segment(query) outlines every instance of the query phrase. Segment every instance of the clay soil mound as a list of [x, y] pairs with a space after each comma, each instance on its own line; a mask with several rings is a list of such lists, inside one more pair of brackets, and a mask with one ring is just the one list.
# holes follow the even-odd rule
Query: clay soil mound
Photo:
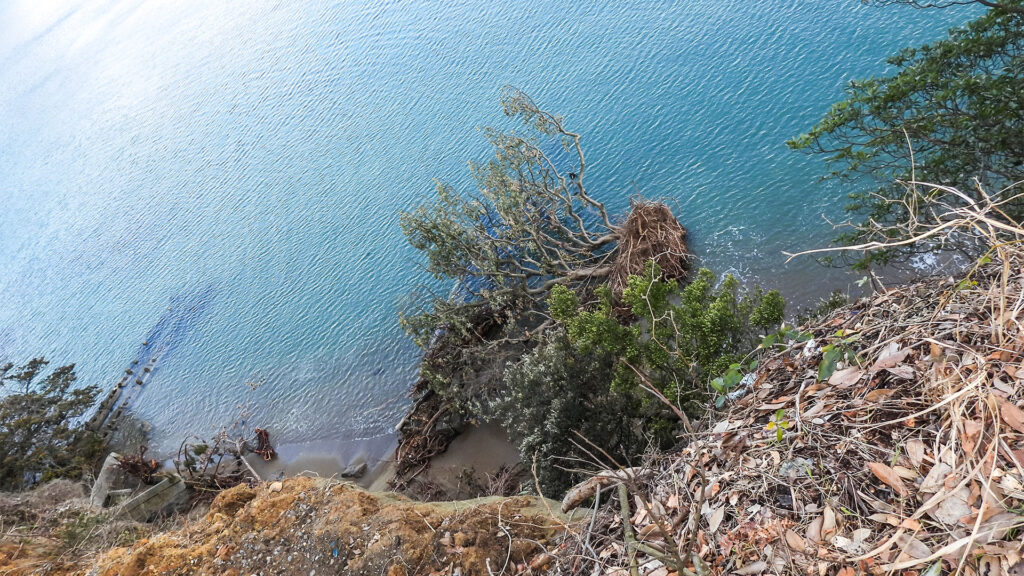
[[112, 550], [98, 560], [96, 574], [112, 576], [208, 574], [212, 575], [287, 574], [423, 575], [445, 573], [488, 574], [488, 563], [494, 572], [515, 573], [543, 552], [545, 544], [560, 533], [565, 524], [551, 515], [543, 501], [531, 497], [477, 499], [472, 501], [427, 504], [414, 502], [398, 495], [369, 493], [351, 485], [323, 479], [300, 477], [250, 488], [241, 485], [219, 494], [206, 517], [181, 529], [141, 540], [130, 547]]

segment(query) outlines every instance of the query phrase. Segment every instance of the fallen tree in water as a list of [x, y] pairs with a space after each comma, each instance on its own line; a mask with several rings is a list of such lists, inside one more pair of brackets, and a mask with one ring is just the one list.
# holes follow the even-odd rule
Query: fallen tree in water
[[429, 464], [430, 457], [444, 451], [466, 420], [497, 418], [494, 406], [508, 394], [503, 381], [506, 369], [545, 341], [545, 333], [555, 324], [547, 308], [552, 289], [561, 286], [589, 296], [600, 286], [608, 286], [621, 295], [630, 276], [644, 272], [648, 262], [657, 262], [660, 280], [685, 280], [692, 260], [686, 245], [686, 231], [665, 203], [635, 199], [628, 214], [617, 220], [587, 191], [588, 171], [580, 135], [567, 129], [564, 119], [544, 111], [522, 92], [507, 87], [501, 96], [505, 115], [522, 121], [526, 133], [486, 131], [496, 154], [488, 164], [471, 166], [479, 188], [475, 195], [461, 194], [441, 182], [437, 187], [438, 199], [402, 215], [402, 227], [410, 243], [425, 255], [428, 271], [436, 278], [453, 284], [446, 297], [430, 293], [414, 297], [414, 311], [402, 316], [403, 325], [425, 352], [411, 412], [399, 427], [395, 487], [402, 489]]

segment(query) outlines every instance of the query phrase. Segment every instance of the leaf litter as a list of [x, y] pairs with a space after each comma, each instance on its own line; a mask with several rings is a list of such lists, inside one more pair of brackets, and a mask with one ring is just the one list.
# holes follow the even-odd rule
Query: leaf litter
[[[620, 508], [612, 501], [598, 513], [606, 515], [587, 535], [587, 544], [596, 554], [563, 544], [556, 570], [566, 573], [631, 575], [784, 574], [905, 574], [910, 576], [1024, 574], [1024, 383], [1024, 254], [1014, 253], [1009, 267], [993, 263], [976, 268], [972, 285], [938, 277], [880, 293], [836, 311], [808, 330], [814, 337], [762, 358], [748, 393], [684, 439], [687, 445], [675, 454], [658, 456], [643, 466], [645, 473], [624, 482], [633, 498], [628, 519], [607, 520]], [[839, 341], [853, 349], [819, 382], [822, 349]], [[626, 524], [645, 539], [635, 546], [623, 545], [618, 533]], [[781, 442], [771, 423], [787, 422]], [[1005, 269], [1018, 270], [1003, 281]]]

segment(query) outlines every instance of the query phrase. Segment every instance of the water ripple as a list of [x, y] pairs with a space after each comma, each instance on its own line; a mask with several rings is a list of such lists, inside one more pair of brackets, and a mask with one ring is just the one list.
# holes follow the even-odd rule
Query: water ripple
[[[397, 228], [397, 213], [431, 196], [434, 176], [467, 187], [466, 160], [486, 158], [487, 147], [475, 127], [503, 122], [495, 100], [503, 83], [522, 87], [585, 135], [594, 194], [624, 209], [635, 181], [644, 194], [672, 200], [707, 264], [786, 290], [800, 300], [848, 281], [804, 263], [784, 266], [781, 250], [820, 245], [830, 234], [819, 214], [834, 215], [842, 190], [816, 184], [818, 161], [785, 151], [783, 141], [809, 126], [851, 77], [883, 72], [883, 56], [904, 45], [934, 38], [967, 12], [869, 9], [852, 0], [804, 2], [728, 0], [546, 3], [385, 1], [276, 3], [125, 0], [78, 4], [50, 12], [31, 0], [13, 0], [0, 6], [0, 346], [0, 353], [17, 360], [42, 353], [59, 362], [77, 362], [83, 381], [110, 386], [178, 295], [203, 286], [216, 285], [216, 298], [185, 330], [137, 399], [137, 409], [157, 426], [160, 447], [173, 449], [184, 431], [205, 433], [231, 420], [240, 402], [253, 402], [257, 416], [282, 442], [381, 436], [397, 421], [415, 370], [416, 352], [397, 327], [396, 310], [411, 287], [424, 280]], [[250, 378], [266, 382], [253, 393], [244, 384]]]

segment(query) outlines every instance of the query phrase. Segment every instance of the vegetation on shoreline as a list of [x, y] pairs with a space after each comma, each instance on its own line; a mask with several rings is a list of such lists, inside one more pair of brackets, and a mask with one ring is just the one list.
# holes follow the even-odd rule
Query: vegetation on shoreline
[[[831, 170], [828, 176], [853, 189], [846, 209], [853, 222], [836, 239], [841, 246], [889, 241], [907, 232], [894, 226], [916, 211], [901, 183], [913, 181], [946, 185], [979, 199], [979, 186], [1004, 203], [1000, 207], [1007, 217], [1018, 220], [1024, 213], [1024, 203], [1007, 187], [1024, 177], [1024, 4], [1017, 0], [981, 3], [991, 9], [968, 25], [950, 31], [948, 37], [935, 43], [904, 49], [887, 61], [897, 70], [891, 75], [850, 82], [846, 99], [834, 104], [821, 121], [808, 132], [787, 142], [791, 148], [824, 155]], [[843, 260], [861, 268], [898, 261], [916, 253], [935, 250], [935, 243], [921, 242], [858, 253], [845, 253]], [[925, 6], [944, 6], [969, 3], [965, 2], [921, 2]], [[976, 252], [972, 246], [956, 241], [951, 248]], [[875, 3], [919, 3], [901, 0]], [[933, 189], [934, 194], [947, 195], [943, 189]]]
[[[1024, 392], [1020, 367], [1024, 352], [1020, 322], [1005, 320], [1019, 311], [1023, 252], [1015, 244], [996, 250], [992, 258], [971, 272], [971, 283], [940, 276], [876, 294], [835, 310], [802, 329], [813, 337], [767, 351], [736, 402], [697, 425], [681, 450], [662, 453], [631, 469], [608, 471], [573, 489], [562, 510], [585, 503], [596, 511], [595, 527], [571, 539], [557, 566], [566, 573], [642, 574], [655, 567], [690, 576], [700, 574], [1016, 574], [1023, 568], [1020, 532], [1024, 527]], [[984, 211], [947, 213], [954, 234], [984, 223]], [[849, 350], [826, 378], [820, 378], [830, 348]]]
[[40, 357], [19, 366], [9, 363], [0, 367], [0, 490], [18, 490], [57, 478], [77, 478], [93, 470], [103, 456], [104, 444], [97, 434], [87, 431], [79, 420], [94, 405], [98, 389], [93, 386], [77, 387], [74, 365], [62, 366], [43, 376], [48, 361]]
[[715, 391], [710, 386], [710, 380], [741, 360], [760, 343], [762, 335], [782, 322], [784, 303], [778, 292], [741, 291], [737, 280], [729, 275], [719, 284], [711, 272], [702, 268], [691, 282], [681, 289], [676, 281], [663, 281], [656, 264], [651, 263], [644, 276], [629, 275], [626, 288], [618, 300], [608, 286], [598, 287], [590, 302], [581, 302], [579, 295], [563, 285], [552, 290], [549, 309], [558, 329], [521, 360], [508, 366], [504, 379], [507, 390], [497, 409], [501, 420], [517, 442], [524, 461], [538, 461], [538, 476], [545, 493], [561, 494], [588, 469], [611, 458], [627, 465], [651, 448], [663, 450], [675, 445], [688, 417], [700, 417]]
[[[429, 505], [365, 492], [332, 480], [295, 479], [264, 483], [243, 458], [249, 450], [272, 458], [269, 435], [257, 428], [256, 450], [246, 446], [246, 430], [183, 443], [177, 466], [192, 487], [219, 493], [206, 515], [182, 529], [135, 540], [157, 530], [87, 507], [80, 486], [60, 480], [34, 492], [0, 496], [0, 516], [16, 520], [0, 540], [0, 569], [55, 572], [81, 569], [82, 555], [121, 545], [92, 562], [106, 573], [318, 570], [327, 564], [356, 573], [469, 573], [665, 575], [748, 574], [1007, 574], [1024, 569], [1020, 534], [1024, 527], [1024, 233], [1020, 181], [1024, 164], [1024, 6], [1018, 0], [978, 1], [992, 10], [940, 43], [904, 51], [892, 60], [896, 74], [851, 84], [848, 98], [790, 146], [827, 155], [837, 178], [859, 185], [873, 180], [848, 209], [860, 219], [835, 251], [863, 268], [938, 247], [969, 253], [973, 265], [961, 275], [919, 281], [848, 304], [835, 295], [800, 316], [799, 330], [782, 325], [786, 303], [778, 292], [743, 288], [736, 278], [693, 269], [684, 227], [664, 204], [635, 198], [629, 214], [611, 215], [583, 186], [586, 167], [580, 136], [516, 89], [502, 94], [505, 113], [522, 121], [527, 134], [487, 131], [496, 157], [473, 170], [479, 186], [472, 198], [439, 183], [437, 200], [403, 215], [402, 228], [437, 279], [455, 284], [449, 295], [423, 295], [402, 323], [425, 352], [422, 379], [441, 404], [431, 404], [427, 429], [451, 415], [503, 423], [545, 495], [566, 494], [561, 511], [590, 507], [587, 521], [574, 523], [541, 498], [518, 498]], [[95, 387], [77, 387], [73, 365], [45, 373], [42, 358], [0, 368], [0, 489], [17, 490], [54, 478], [78, 476], [102, 457], [100, 437], [76, 425], [97, 397]], [[142, 450], [134, 460], [152, 473]], [[32, 507], [57, 493], [45, 510]]]
[[[597, 461], [612, 458], [627, 461], [639, 458], [648, 448], [665, 449], [673, 445], [680, 430], [679, 407], [698, 417], [712, 392], [710, 380], [755, 349], [763, 336], [781, 324], [785, 304], [778, 292], [744, 291], [731, 275], [718, 284], [713, 273], [702, 269], [692, 277], [685, 230], [665, 204], [634, 198], [627, 216], [615, 218], [584, 188], [585, 161], [580, 135], [567, 130], [563, 119], [542, 110], [524, 93], [507, 88], [501, 101], [507, 115], [521, 119], [532, 136], [487, 131], [496, 158], [483, 167], [473, 166], [480, 194], [463, 197], [443, 183], [438, 185], [438, 200], [403, 215], [402, 224], [411, 244], [425, 254], [429, 272], [456, 285], [448, 297], [430, 297], [402, 322], [426, 354], [420, 370], [425, 381], [451, 408], [471, 419], [502, 421], [526, 462], [534, 462], [539, 484], [547, 493], [559, 494]], [[545, 150], [557, 144], [577, 161], [563, 174]]]

